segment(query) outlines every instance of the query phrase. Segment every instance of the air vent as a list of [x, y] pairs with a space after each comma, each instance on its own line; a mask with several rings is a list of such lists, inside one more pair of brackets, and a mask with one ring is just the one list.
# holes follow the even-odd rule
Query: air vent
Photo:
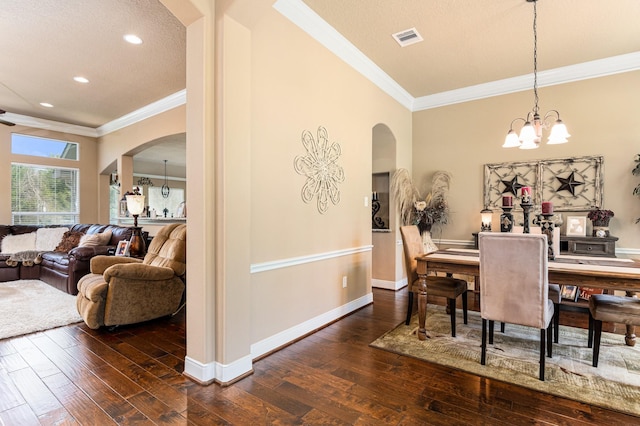
[[399, 43], [401, 47], [403, 47], [423, 41], [422, 37], [414, 27], [410, 29], [406, 30], [396, 33], [392, 35], [395, 40]]

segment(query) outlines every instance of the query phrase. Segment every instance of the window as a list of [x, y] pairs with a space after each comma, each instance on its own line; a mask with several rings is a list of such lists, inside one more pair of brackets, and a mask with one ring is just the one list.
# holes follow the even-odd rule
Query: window
[[12, 220], [13, 224], [47, 225], [54, 224], [71, 224], [78, 223], [79, 188], [78, 169], [64, 168], [35, 165], [12, 163], [11, 198]]
[[76, 143], [30, 136], [12, 133], [11, 138], [12, 143], [11, 148], [13, 154], [29, 155], [34, 156], [50, 158], [58, 158], [72, 160], [78, 160], [78, 144]]
[[110, 197], [109, 201], [110, 211], [110, 219], [111, 223], [117, 223], [118, 214], [119, 210], [120, 196], [120, 188], [116, 185], [110, 185]]
[[161, 187], [148, 187], [148, 199], [147, 201], [150, 208], [155, 210], [158, 217], [165, 217], [164, 210], [166, 207], [167, 211], [166, 217], [170, 218], [174, 216], [180, 203], [184, 201], [184, 189], [178, 188], [170, 188], [169, 194], [168, 198], [163, 198], [161, 192]]

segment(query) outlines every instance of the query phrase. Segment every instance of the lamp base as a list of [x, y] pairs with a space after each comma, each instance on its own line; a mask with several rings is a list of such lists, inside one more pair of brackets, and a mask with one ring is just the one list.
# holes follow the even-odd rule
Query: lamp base
[[130, 240], [129, 253], [131, 257], [135, 257], [140, 258], [144, 257], [146, 253], [146, 244], [142, 235], [141, 227], [134, 226], [132, 229], [132, 235]]

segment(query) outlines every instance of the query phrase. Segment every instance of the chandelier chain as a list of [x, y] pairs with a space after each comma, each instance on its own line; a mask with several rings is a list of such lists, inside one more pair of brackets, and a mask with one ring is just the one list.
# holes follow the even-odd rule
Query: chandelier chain
[[538, 100], [539, 102], [537, 87], [538, 89], [537, 78], [537, 7], [536, 9], [537, 4], [537, 0], [533, 1], [534, 18], [533, 23], [534, 45], [534, 56], [533, 60], [534, 70], [534, 108], [533, 110], [534, 114], [537, 114], [539, 109], [538, 104]]

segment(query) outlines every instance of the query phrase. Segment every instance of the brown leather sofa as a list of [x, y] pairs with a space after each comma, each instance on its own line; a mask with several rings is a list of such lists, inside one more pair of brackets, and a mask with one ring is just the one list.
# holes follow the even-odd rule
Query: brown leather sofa
[[[50, 251], [41, 254], [42, 260], [39, 265], [28, 266], [20, 265], [13, 267], [7, 265], [6, 260], [10, 257], [6, 255], [0, 255], [0, 282], [22, 279], [39, 279], [62, 291], [74, 295], [78, 293], [77, 284], [81, 277], [90, 272], [90, 259], [97, 255], [107, 255], [110, 249], [114, 249], [120, 240], [130, 240], [132, 228], [113, 225], [87, 224], [75, 224], [68, 226], [70, 230], [89, 234], [96, 234], [111, 230], [112, 235], [108, 245], [88, 247], [76, 247], [67, 252]], [[23, 225], [0, 225], [0, 241], [7, 235], [14, 235], [33, 232], [37, 230], [39, 226]]]

